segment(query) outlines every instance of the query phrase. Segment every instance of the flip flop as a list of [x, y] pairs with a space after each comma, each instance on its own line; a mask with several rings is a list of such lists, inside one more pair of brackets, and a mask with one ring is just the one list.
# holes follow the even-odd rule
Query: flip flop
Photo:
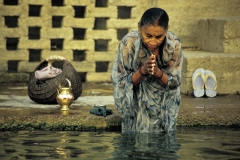
[[194, 96], [197, 97], [202, 97], [204, 94], [204, 82], [205, 70], [202, 68], [197, 68], [199, 69], [195, 70], [192, 76], [192, 83], [194, 91]]
[[210, 97], [215, 97], [217, 93], [216, 90], [217, 86], [217, 82], [215, 74], [211, 71], [209, 70], [205, 70], [205, 91], [207, 96]]

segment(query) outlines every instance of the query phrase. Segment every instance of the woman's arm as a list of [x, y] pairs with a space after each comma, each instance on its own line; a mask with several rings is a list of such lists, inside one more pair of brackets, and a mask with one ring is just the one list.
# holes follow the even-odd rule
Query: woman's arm
[[144, 77], [144, 76], [148, 75], [144, 72], [143, 66], [139, 68], [132, 76], [132, 80], [133, 86], [135, 86], [139, 84], [142, 80]]
[[161, 70], [157, 67], [155, 74], [154, 73], [155, 79], [156, 77], [158, 81], [161, 86], [166, 87], [168, 83], [168, 75], [166, 74]]

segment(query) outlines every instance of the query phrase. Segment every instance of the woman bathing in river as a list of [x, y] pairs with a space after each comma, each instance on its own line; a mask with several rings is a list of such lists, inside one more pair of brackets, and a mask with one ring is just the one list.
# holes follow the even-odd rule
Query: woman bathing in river
[[168, 31], [169, 26], [168, 23], [169, 20], [168, 15], [162, 8], [150, 8], [144, 12], [138, 24], [138, 30], [128, 33], [120, 42], [113, 65], [111, 76], [114, 88], [114, 94], [115, 106], [122, 118], [122, 132], [134, 132], [141, 133], [166, 132], [175, 131], [180, 103], [180, 94], [181, 74], [183, 55], [180, 40], [172, 32]]

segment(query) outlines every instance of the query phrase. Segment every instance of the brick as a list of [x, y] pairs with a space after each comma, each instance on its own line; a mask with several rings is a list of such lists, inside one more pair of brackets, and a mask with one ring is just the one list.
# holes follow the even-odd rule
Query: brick
[[[24, 31], [23, 29], [17, 28], [1, 28], [1, 36], [5, 37], [6, 39], [6, 37], [9, 38], [19, 38], [23, 35]], [[27, 33], [25, 30], [25, 35], [27, 35]]]
[[[1, 16], [0, 19], [0, 28], [2, 29], [5, 25], [4, 20], [4, 16]], [[1, 30], [0, 32], [1, 34]]]
[[115, 29], [120, 28], [136, 28], [137, 30], [138, 20], [134, 19], [114, 19], [112, 18], [107, 21], [107, 25], [109, 29], [112, 28], [117, 28]]
[[43, 40], [45, 39], [37, 40], [31, 40], [23, 39], [19, 41], [19, 43], [18, 48], [21, 49], [50, 49], [50, 40], [47, 39]]
[[54, 51], [48, 50], [43, 50], [41, 54], [42, 61], [43, 60], [44, 60], [50, 56], [56, 55], [64, 57], [66, 60], [71, 61], [73, 60], [73, 57], [72, 50], [58, 50]]
[[67, 40], [68, 39], [73, 39], [73, 29], [71, 28], [57, 28], [51, 29], [43, 28], [41, 31], [41, 38], [52, 39], [62, 38]]
[[115, 53], [113, 52], [87, 52], [86, 60], [89, 61], [113, 61], [115, 56]]
[[66, 27], [73, 27], [80, 28], [93, 29], [94, 27], [94, 20], [96, 19], [92, 18], [74, 18], [69, 16], [65, 16], [67, 17], [64, 17], [63, 22], [63, 26]]
[[7, 72], [8, 68], [8, 64], [7, 61], [2, 61], [2, 60], [1, 58], [0, 65], [0, 72]]
[[20, 23], [19, 21], [19, 26], [26, 26], [26, 28], [29, 26], [35, 26], [33, 27], [38, 26], [42, 28], [51, 27], [52, 27], [51, 18], [48, 19], [48, 20], [44, 18], [40, 17], [29, 17], [27, 18], [21, 19]]
[[28, 0], [26, 1], [22, 1], [22, 4], [27, 3], [25, 4], [38, 5], [50, 5], [51, 3], [51, 1], [40, 1], [32, 0]]
[[87, 6], [92, 4], [93, 2], [94, 1], [86, 0], [73, 0], [75, 1], [71, 0], [66, 0], [64, 1], [66, 5], [70, 5], [83, 6]]
[[29, 73], [33, 72], [35, 69], [40, 63], [41, 62], [32, 62], [24, 61], [20, 61], [18, 64], [18, 72]]
[[21, 15], [22, 11], [22, 7], [20, 6], [6, 6], [2, 5], [0, 11], [0, 15], [3, 16], [12, 16]]
[[28, 55], [28, 50], [20, 50], [12, 51], [4, 50], [0, 50], [0, 53], [1, 61], [6, 61], [13, 60], [11, 61], [16, 60], [14, 61], [19, 60], [28, 60], [28, 56], [25, 55]]
[[61, 16], [69, 15], [70, 16], [74, 16], [74, 10], [72, 6], [65, 6], [57, 7], [49, 6], [51, 7], [47, 7], [42, 11], [42, 15], [46, 15], [44, 14], [48, 15]]
[[101, 73], [98, 73], [88, 72], [86, 76], [86, 81], [89, 82], [111, 82], [110, 73], [106, 72], [105, 74], [105, 72]]
[[109, 0], [109, 5], [124, 6], [135, 6], [140, 2], [138, 2], [134, 0], [129, 1], [123, 0]]
[[74, 49], [85, 50], [94, 51], [94, 41], [92, 40], [68, 40], [64, 41], [64, 49]]
[[115, 52], [115, 54], [117, 50], [119, 45], [120, 41], [115, 39], [111, 39], [113, 40], [109, 41], [108, 50], [110, 52]]
[[101, 30], [92, 30], [88, 29], [87, 31], [86, 29], [86, 39], [117, 39], [116, 35], [117, 35], [116, 31], [115, 29]]
[[86, 13], [86, 17], [99, 17], [103, 18], [106, 17], [113, 18], [117, 18], [117, 7], [113, 6], [111, 6], [106, 8], [104, 7], [100, 7], [88, 8]]
[[96, 65], [95, 62], [91, 61], [86, 61], [80, 62], [72, 61], [71, 63], [78, 73], [79, 72], [95, 72]]
[[1, 37], [1, 31], [0, 34], [0, 53], [1, 51], [6, 49], [6, 41], [5, 37]]

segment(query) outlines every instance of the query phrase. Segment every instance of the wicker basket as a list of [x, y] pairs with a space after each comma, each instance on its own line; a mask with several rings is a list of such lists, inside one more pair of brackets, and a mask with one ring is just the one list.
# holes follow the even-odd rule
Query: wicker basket
[[[50, 56], [45, 60], [40, 63], [35, 69], [32, 74], [31, 73], [30, 80], [28, 86], [28, 95], [30, 99], [38, 103], [45, 104], [56, 104], [57, 102], [56, 100], [58, 84], [64, 79], [66, 78], [71, 82], [72, 88], [72, 92], [74, 96], [74, 100], [78, 99], [80, 96], [82, 92], [82, 84], [81, 79], [78, 73], [71, 64], [64, 57], [58, 56]], [[35, 78], [35, 71], [40, 70], [55, 61], [62, 61], [62, 68], [61, 66], [62, 71], [59, 75], [53, 78], [39, 80]], [[67, 84], [66, 80], [65, 83], [62, 83], [62, 86], [67, 85]]]

